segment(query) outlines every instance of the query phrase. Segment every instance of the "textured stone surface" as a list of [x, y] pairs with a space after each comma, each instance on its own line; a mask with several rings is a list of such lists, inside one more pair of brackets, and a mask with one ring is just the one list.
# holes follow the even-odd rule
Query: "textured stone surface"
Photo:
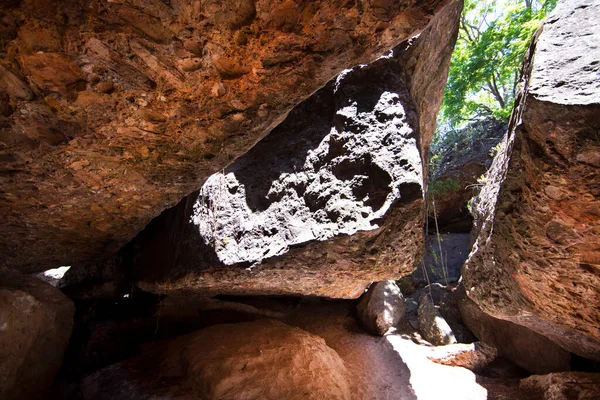
[[[200, 186], [207, 177], [241, 155], [283, 119], [288, 111], [347, 67], [373, 60], [426, 27], [432, 16], [450, 1], [441, 0], [401, 3], [386, 2], [261, 0], [227, 1], [90, 0], [25, 0], [2, 2], [2, 25], [0, 29], [0, 145], [0, 209], [2, 214], [0, 264], [18, 266], [22, 271], [36, 272], [113, 253], [140, 231], [152, 218]], [[433, 102], [429, 115], [435, 117], [437, 99], [428, 96], [429, 87], [423, 87], [423, 101]], [[444, 72], [445, 63], [435, 65]]]
[[[338, 236], [377, 229], [377, 220], [383, 218], [394, 202], [410, 203], [421, 198], [422, 167], [417, 140], [415, 115], [410, 96], [399, 76], [399, 71], [395, 62], [384, 59], [371, 65], [343, 73], [333, 82], [288, 117], [289, 123], [285, 123], [222, 173], [211, 176], [203, 186], [195, 202], [192, 220], [204, 242], [212, 247], [220, 261], [227, 265], [245, 262], [256, 262], [288, 252], [291, 247], [312, 241], [323, 241]], [[291, 125], [301, 123], [300, 130]], [[364, 88], [370, 92], [362, 96]]]
[[[136, 252], [134, 269], [139, 285], [153, 292], [193, 289], [219, 293], [309, 294], [332, 297], [357, 298], [371, 282], [395, 278], [412, 271], [421, 254], [423, 209], [422, 190], [422, 155], [426, 148], [439, 106], [446, 73], [432, 74], [448, 64], [461, 4], [455, 3], [445, 8], [421, 35], [375, 63], [345, 72], [291, 112], [287, 119], [251, 150], [222, 172], [209, 178], [203, 188], [157, 219], [133, 242]], [[428, 98], [427, 106], [419, 102], [424, 97]]]
[[525, 63], [523, 88], [518, 97], [503, 150], [497, 156], [488, 175], [488, 182], [475, 203], [478, 236], [472, 253], [463, 270], [464, 285], [468, 296], [489, 316], [521, 325], [546, 337], [569, 351], [584, 357], [600, 360], [600, 187], [600, 165], [597, 161], [600, 150], [600, 82], [597, 77], [600, 67], [600, 32], [597, 15], [600, 11], [600, 4], [593, 1], [561, 1], [535, 39]]
[[521, 380], [519, 385], [522, 390], [529, 390], [541, 394], [544, 400], [594, 400], [600, 398], [600, 374], [596, 373], [574, 372], [563, 372], [561, 373], [553, 373], [545, 375], [535, 375]]
[[453, 344], [445, 346], [440, 346], [433, 348], [430, 356], [427, 356], [430, 360], [440, 364], [452, 366], [459, 366], [478, 373], [488, 367], [490, 363], [498, 357], [498, 351], [493, 346], [480, 342], [467, 344]]
[[[315, 399], [351, 399], [351, 394], [347, 371], [340, 356], [319, 337], [297, 328], [270, 319], [246, 323], [217, 325], [174, 340], [135, 359], [108, 367], [86, 378], [83, 384], [83, 399], [126, 399], [158, 396], [162, 398], [247, 399], [267, 399], [298, 398]], [[155, 362], [164, 368], [155, 368]], [[166, 386], [158, 382], [170, 382]]]
[[465, 297], [458, 302], [463, 321], [481, 342], [491, 345], [498, 349], [500, 356], [510, 359], [522, 368], [532, 373], [540, 374], [559, 371], [570, 370], [571, 354], [544, 336], [520, 325], [490, 316], [485, 313], [471, 300]]
[[403, 317], [405, 313], [405, 308], [404, 299], [400, 290], [394, 281], [375, 282], [362, 297], [357, 307], [358, 318], [361, 323], [370, 333], [382, 336], [392, 327], [396, 325]]
[[0, 270], [0, 397], [7, 399], [37, 399], [44, 398], [61, 364], [73, 325], [74, 305], [59, 290], [37, 278], [25, 276], [9, 270]]
[[435, 307], [432, 300], [428, 294], [423, 293], [420, 297], [418, 311], [418, 317], [419, 329], [424, 338], [432, 344], [436, 346], [449, 345], [457, 342], [454, 333], [446, 321]]

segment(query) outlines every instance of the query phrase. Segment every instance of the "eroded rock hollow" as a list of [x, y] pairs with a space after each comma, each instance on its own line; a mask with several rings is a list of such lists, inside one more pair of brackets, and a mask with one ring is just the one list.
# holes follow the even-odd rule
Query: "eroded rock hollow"
[[375, 62], [345, 71], [292, 111], [286, 120], [242, 157], [220, 172], [210, 177], [201, 189], [158, 218], [134, 241], [133, 269], [138, 286], [156, 293], [190, 290], [216, 294], [296, 294], [346, 298], [357, 298], [371, 282], [397, 278], [413, 271], [421, 256], [423, 243], [423, 162], [434, 127], [436, 112], [440, 105], [449, 59], [456, 37], [456, 26], [460, 5], [456, 2], [444, 8], [421, 34], [405, 42]]

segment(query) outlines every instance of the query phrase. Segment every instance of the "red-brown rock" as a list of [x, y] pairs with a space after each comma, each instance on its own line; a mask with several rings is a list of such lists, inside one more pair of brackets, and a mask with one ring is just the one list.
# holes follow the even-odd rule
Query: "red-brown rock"
[[[199, 187], [206, 178], [242, 154], [281, 121], [288, 111], [347, 67], [371, 61], [426, 27], [432, 16], [451, 1], [445, 0], [396, 4], [391, 7], [367, 2], [324, 1], [175, 1], [27, 0], [3, 2], [0, 32], [0, 98], [8, 98], [9, 107], [3, 107], [0, 119], [0, 207], [3, 223], [0, 229], [0, 265], [17, 266], [21, 271], [35, 272], [116, 252], [156, 215]], [[138, 112], [145, 109], [165, 115], [167, 121], [158, 123], [141, 119]], [[116, 91], [97, 91], [94, 83], [100, 80], [113, 83]], [[220, 98], [210, 95], [215, 84], [224, 84], [226, 91]], [[263, 63], [283, 55], [294, 62]], [[243, 122], [230, 114], [239, 102]], [[243, 30], [246, 40], [235, 40]]]
[[71, 334], [73, 323], [74, 305], [59, 290], [39, 279], [22, 275], [14, 271], [0, 270], [0, 397], [4, 399], [39, 399], [45, 397], [60, 366]]
[[563, 372], [561, 373], [553, 373], [545, 375], [535, 375], [521, 380], [519, 385], [521, 389], [540, 394], [544, 400], [594, 400], [599, 398], [600, 394], [600, 374], [596, 373], [574, 372]]
[[121, 364], [112, 365], [86, 378], [83, 384], [83, 395], [86, 400], [139, 398], [145, 394], [167, 398], [242, 399], [331, 399], [348, 400], [352, 398], [348, 371], [338, 353], [328, 346], [322, 338], [300, 329], [272, 320], [261, 320], [247, 323], [216, 325], [166, 343], [150, 352]]
[[[423, 238], [423, 162], [441, 100], [450, 54], [454, 43], [461, 4], [457, 2], [446, 6], [419, 37], [406, 42], [376, 62], [345, 71], [292, 111], [282, 123], [248, 152], [225, 169], [209, 178], [200, 191], [192, 194], [154, 220], [130, 245], [133, 252], [133, 276], [138, 286], [154, 293], [197, 291], [214, 294], [316, 295], [337, 298], [358, 298], [371, 282], [398, 278], [412, 271], [421, 257]], [[215, 110], [227, 121], [222, 128], [233, 131], [247, 123], [244, 103], [232, 103], [229, 108]], [[219, 94], [219, 87], [214, 87], [214, 96]], [[260, 105], [267, 113], [271, 107]]]
[[525, 63], [523, 88], [516, 100], [516, 108], [511, 118], [508, 136], [488, 175], [488, 182], [475, 203], [478, 237], [473, 251], [463, 270], [464, 285], [468, 297], [489, 316], [523, 326], [547, 338], [567, 350], [587, 358], [600, 359], [600, 170], [594, 160], [600, 149], [600, 82], [597, 78], [600, 53], [594, 43], [600, 40], [597, 15], [600, 11], [600, 5], [592, 1], [579, 0], [560, 3], [535, 37]]

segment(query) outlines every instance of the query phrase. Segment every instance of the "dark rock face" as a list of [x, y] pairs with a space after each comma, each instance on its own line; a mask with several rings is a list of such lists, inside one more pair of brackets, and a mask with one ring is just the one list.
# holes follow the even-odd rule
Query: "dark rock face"
[[424, 29], [433, 17], [451, 1], [437, 0], [416, 3], [336, 1], [295, 2], [290, 0], [188, 1], [129, 0], [109, 2], [98, 0], [27, 0], [2, 2], [2, 25], [0, 29], [0, 186], [0, 211], [4, 223], [0, 227], [0, 265], [14, 266], [28, 273], [112, 255], [135, 235], [155, 216], [201, 186], [205, 179], [241, 155], [282, 120], [289, 111], [345, 68], [370, 61]]
[[[426, 273], [420, 265], [411, 275], [401, 279], [408, 285], [420, 287], [425, 286], [429, 283], [453, 283], [458, 281], [464, 262], [467, 258], [471, 249], [471, 239], [469, 234], [459, 233], [455, 234], [442, 234], [439, 238], [439, 243], [437, 235], [428, 235], [425, 242], [426, 246], [423, 261]], [[447, 272], [444, 274], [443, 265]]]
[[0, 397], [7, 399], [41, 399], [46, 395], [61, 364], [73, 325], [74, 305], [59, 290], [39, 279], [22, 275], [14, 271], [0, 270]]
[[472, 253], [463, 270], [464, 285], [468, 297], [488, 315], [525, 327], [546, 337], [566, 349], [583, 357], [600, 360], [600, 192], [600, 135], [600, 79], [600, 52], [597, 47], [600, 36], [597, 16], [600, 11], [600, 5], [592, 0], [562, 1], [535, 38], [524, 66], [524, 86], [518, 97], [503, 151], [498, 154], [488, 175], [488, 182], [475, 203], [478, 236]]
[[362, 297], [357, 307], [358, 318], [364, 328], [369, 332], [376, 335], [382, 336], [391, 328], [397, 324], [404, 317], [405, 311], [405, 301], [399, 288], [393, 280], [374, 283]]
[[[360, 66], [343, 73], [290, 113], [286, 120], [246, 154], [220, 173], [209, 178], [199, 193], [193, 194], [152, 223], [133, 244], [136, 250], [134, 270], [140, 287], [153, 292], [180, 290], [205, 290], [210, 293], [247, 294], [298, 294], [350, 298], [359, 297], [370, 282], [396, 278], [413, 270], [421, 255], [423, 210], [422, 184], [424, 144], [430, 141], [419, 133], [432, 130], [446, 75], [432, 75], [442, 65], [447, 67], [455, 36], [461, 4], [453, 3], [440, 12], [421, 35], [368, 66]], [[425, 95], [431, 102], [427, 108], [417, 103]]]

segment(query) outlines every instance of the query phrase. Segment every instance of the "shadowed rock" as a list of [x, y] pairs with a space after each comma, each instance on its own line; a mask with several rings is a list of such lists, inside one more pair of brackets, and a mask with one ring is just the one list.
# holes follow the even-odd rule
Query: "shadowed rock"
[[449, 58], [455, 40], [460, 3], [453, 3], [440, 12], [425, 31], [372, 64], [347, 70], [291, 112], [283, 123], [229, 167], [210, 177], [202, 188], [156, 220], [135, 241], [134, 274], [139, 286], [153, 292], [200, 290], [210, 293], [245, 294], [298, 294], [345, 298], [357, 298], [371, 282], [395, 278], [411, 272], [421, 256], [423, 209], [423, 169], [422, 154], [426, 154], [447, 73]]
[[429, 295], [424, 293], [419, 300], [418, 317], [419, 329], [425, 339], [436, 346], [447, 345], [456, 343], [457, 341], [451, 328], [435, 307]]
[[16, 271], [0, 270], [0, 397], [4, 399], [39, 399], [45, 397], [61, 364], [73, 327], [74, 305], [59, 290], [37, 278], [22, 275]]

